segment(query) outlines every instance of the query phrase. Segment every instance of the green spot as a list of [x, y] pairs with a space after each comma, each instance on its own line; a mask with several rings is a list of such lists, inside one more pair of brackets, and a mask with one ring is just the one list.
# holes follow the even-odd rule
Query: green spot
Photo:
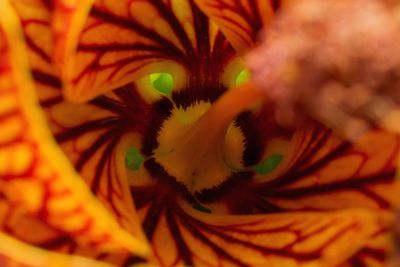
[[160, 92], [167, 95], [170, 94], [173, 88], [173, 78], [171, 74], [167, 73], [155, 73], [150, 75], [150, 81], [155, 89]]
[[211, 210], [205, 207], [198, 203], [194, 203], [192, 207], [197, 210], [201, 212], [210, 213], [211, 213]]
[[129, 170], [137, 170], [141, 167], [142, 161], [143, 163], [144, 158], [139, 151], [139, 150], [134, 147], [130, 147], [132, 148], [129, 148], [126, 154], [125, 161], [126, 165]]
[[246, 69], [243, 70], [236, 76], [235, 83], [236, 86], [239, 86], [243, 84], [249, 80], [250, 78], [250, 72]]
[[279, 154], [275, 154], [268, 157], [263, 161], [261, 163], [254, 167], [254, 170], [259, 174], [266, 174], [272, 171], [279, 165], [283, 158], [283, 156]]

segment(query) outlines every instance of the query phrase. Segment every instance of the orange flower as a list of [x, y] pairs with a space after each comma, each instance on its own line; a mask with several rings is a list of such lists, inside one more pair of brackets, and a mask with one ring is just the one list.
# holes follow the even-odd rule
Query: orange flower
[[87, 1], [8, 0], [0, 2], [0, 155], [1, 208], [0, 261], [2, 266], [129, 266], [141, 263], [158, 266], [383, 266], [386, 253], [390, 250], [391, 206], [395, 198], [395, 169], [400, 143], [398, 136], [381, 130], [372, 130], [354, 144], [347, 142], [319, 123], [310, 119], [297, 129], [287, 129], [276, 123], [274, 106], [252, 82], [246, 81], [247, 71], [241, 57], [253, 46], [260, 28], [268, 28], [278, 9], [285, 5], [286, 1], [173, 0]]

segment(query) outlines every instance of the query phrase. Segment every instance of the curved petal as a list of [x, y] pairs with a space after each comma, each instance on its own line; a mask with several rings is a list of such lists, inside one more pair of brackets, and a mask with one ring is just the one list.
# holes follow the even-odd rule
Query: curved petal
[[[179, 265], [200, 266], [291, 266], [334, 266], [346, 260], [363, 247], [377, 230], [379, 216], [368, 211], [352, 209], [334, 212], [293, 212], [276, 214], [243, 216], [210, 214], [196, 211], [190, 207], [181, 208], [168, 194], [161, 193], [160, 188], [134, 189], [135, 200], [140, 209], [143, 219], [143, 224], [148, 237], [152, 241], [153, 255], [149, 261], [159, 266], [175, 266]], [[126, 263], [138, 262], [138, 258], [131, 258]], [[146, 197], [155, 201], [151, 202], [146, 201]]]
[[345, 264], [340, 265], [341, 267], [364, 266], [369, 266], [384, 267], [388, 266], [388, 259], [391, 255], [389, 253], [393, 252], [392, 230], [389, 226], [393, 224], [389, 219], [388, 221], [380, 223], [376, 231], [371, 236], [368, 241], [366, 245], [350, 258], [346, 262]]
[[377, 130], [370, 132], [353, 145], [336, 137], [333, 133], [327, 130], [320, 131], [318, 126], [315, 130], [310, 128], [298, 136], [293, 153], [295, 156], [287, 169], [277, 178], [255, 186], [257, 192], [276, 205], [287, 210], [328, 210], [352, 207], [365, 207], [375, 209], [390, 209], [394, 203], [398, 186], [395, 180], [397, 163], [400, 149], [400, 139], [397, 135]]
[[269, 25], [278, 10], [285, 1], [283, 0], [241, 0], [237, 1], [227, 0], [197, 0], [195, 1], [204, 12], [213, 20], [214, 20], [224, 33], [227, 38], [239, 52], [244, 52], [256, 42], [258, 34], [263, 27]]
[[[55, 20], [56, 30], [56, 58], [65, 86], [65, 94], [68, 99], [78, 102], [84, 102], [105, 92], [127, 84], [150, 72], [172, 72], [178, 87], [184, 84], [185, 71], [190, 69], [197, 72], [200, 76], [199, 69], [204, 66], [198, 65], [198, 58], [204, 59], [207, 53], [212, 53], [212, 46], [224, 47], [228, 46], [221, 35], [196, 6], [189, 1], [167, 1], [163, 0], [151, 1], [138, 1], [85, 1], [59, 1]], [[223, 54], [233, 50], [228, 49], [217, 57], [224, 58]]]
[[61, 83], [59, 76], [53, 63], [52, 56], [54, 48], [54, 40], [52, 32], [52, 25], [54, 4], [53, 1], [39, 0], [13, 0], [11, 3], [21, 23], [22, 29], [28, 52], [28, 57], [37, 96], [41, 104], [56, 101], [57, 99], [61, 99]]
[[[53, 134], [60, 135], [61, 129], [67, 135], [67, 130], [72, 131], [66, 125], [76, 129], [83, 119], [89, 119], [94, 117], [90, 114], [97, 114], [95, 117], [100, 119], [102, 116], [113, 115], [109, 113], [96, 109], [96, 105], [103, 107], [112, 107], [113, 100], [106, 97], [96, 100], [92, 107], [81, 107], [64, 101], [61, 92], [61, 83], [58, 77], [51, 59], [53, 39], [51, 30], [52, 12], [54, 7], [41, 0], [29, 1], [18, 0], [12, 2], [23, 27], [24, 36], [27, 43], [30, 64], [39, 100], [52, 130]], [[107, 197], [100, 198], [106, 206], [106, 207], [118, 207], [119, 213], [114, 210], [116, 209], [108, 208], [118, 220], [119, 223], [140, 239], [142, 235], [135, 213], [129, 193], [121, 194], [121, 192], [114, 194], [121, 189], [116, 190], [114, 186], [122, 181], [115, 181], [107, 184], [113, 184], [113, 190], [105, 190]], [[87, 176], [83, 178], [90, 184], [90, 180]], [[99, 120], [97, 124], [102, 124], [103, 120]], [[95, 123], [91, 123], [94, 128], [96, 128]], [[73, 115], [78, 112], [80, 115]], [[91, 127], [86, 127], [88, 131]], [[25, 12], [28, 10], [32, 12]]]
[[44, 73], [55, 77], [57, 74], [53, 65], [52, 64], [51, 55], [53, 51], [53, 37], [51, 32], [52, 14], [52, 7], [50, 3], [52, 1], [38, 0], [32, 0], [28, 1], [24, 0], [15, 0], [10, 3], [13, 7], [20, 21], [26, 44], [28, 51], [28, 55], [30, 66], [35, 77], [39, 73]]
[[135, 238], [122, 230], [109, 214], [90, 193], [83, 182], [76, 174], [53, 141], [41, 112], [37, 106], [33, 86], [30, 80], [26, 59], [26, 53], [16, 16], [7, 1], [1, 1], [1, 34], [0, 97], [1, 102], [0, 119], [0, 127], [3, 132], [0, 138], [0, 174], [2, 185], [2, 192], [16, 208], [34, 214], [51, 227], [69, 234], [82, 244], [106, 251], [121, 251], [128, 250], [141, 255], [148, 253], [147, 247], [144, 241]]
[[126, 86], [106, 95], [101, 96], [86, 104], [77, 104], [62, 100], [62, 97], [53, 101], [42, 101], [43, 108], [52, 128], [53, 133], [56, 140], [81, 177], [96, 196], [108, 209], [123, 227], [140, 239], [144, 239], [140, 224], [132, 200], [126, 175], [125, 155], [129, 148], [121, 145], [125, 139], [126, 134], [132, 132], [136, 135], [143, 132], [146, 125], [146, 115], [149, 111], [149, 106], [132, 87]]
[[91, 267], [111, 267], [112, 265], [77, 256], [64, 255], [64, 254], [46, 251], [26, 244], [17, 240], [11, 236], [1, 233], [0, 234], [0, 264], [5, 267], [12, 266], [16, 266], [20, 267], [27, 266], [37, 267], [46, 266], [62, 266]]
[[[9, 235], [23, 243], [48, 251], [72, 255], [77, 255], [96, 260], [119, 265], [130, 253], [105, 253], [91, 246], [86, 246], [84, 247], [77, 243], [74, 237], [65, 232], [63, 232], [50, 226], [42, 219], [21, 209], [18, 205], [1, 196], [0, 199], [0, 227], [2, 233]], [[7, 248], [3, 251], [6, 252]]]
[[250, 181], [241, 181], [234, 185], [221, 189], [217, 192], [202, 195], [200, 200], [204, 203], [211, 204], [216, 201], [226, 204], [230, 211], [237, 214], [248, 213], [266, 213], [281, 211], [321, 211], [360, 207], [378, 210], [390, 210], [395, 203], [399, 185], [395, 178], [400, 148], [400, 139], [397, 135], [378, 130], [372, 131], [366, 135], [355, 144], [351, 144], [338, 137], [331, 131], [316, 123], [312, 123], [296, 133], [291, 142], [278, 143], [281, 147], [285, 147], [284, 151], [277, 150], [278, 155], [282, 155], [282, 160], [274, 171], [266, 175], [258, 174]]

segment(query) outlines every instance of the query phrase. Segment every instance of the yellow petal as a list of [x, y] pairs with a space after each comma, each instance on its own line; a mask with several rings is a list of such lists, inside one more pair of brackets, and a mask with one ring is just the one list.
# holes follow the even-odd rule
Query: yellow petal
[[37, 105], [33, 85], [28, 74], [27, 59], [22, 36], [18, 26], [17, 17], [7, 1], [1, 1], [1, 38], [0, 99], [4, 104], [0, 112], [0, 129], [5, 134], [0, 136], [0, 174], [2, 185], [2, 192], [15, 207], [40, 217], [46, 224], [69, 234], [78, 242], [86, 246], [90, 245], [97, 249], [105, 251], [117, 251], [128, 250], [141, 255], [145, 255], [149, 252], [146, 243], [132, 236], [122, 229], [110, 215], [92, 195], [86, 186], [67, 161], [53, 140], [45, 122], [43, 115]]
[[[197, 7], [185, 1], [147, 1], [59, 1], [56, 11], [55, 21], [56, 41], [55, 55], [65, 86], [65, 96], [69, 99], [76, 102], [84, 102], [110, 90], [115, 89], [152, 72], [172, 72], [176, 79], [183, 79], [185, 69], [193, 66], [194, 58], [202, 55], [202, 47], [197, 46], [196, 40], [209, 33], [211, 27], [204, 15], [200, 14]], [[196, 31], [199, 27], [203, 27], [201, 36]], [[215, 36], [218, 32], [214, 31], [211, 36]], [[195, 15], [203, 17], [194, 19]], [[171, 68], [171, 64], [179, 66]]]
[[319, 266], [323, 267], [334, 266], [345, 261], [362, 248], [377, 230], [379, 225], [375, 219], [379, 216], [364, 210], [357, 210], [353, 209], [334, 212], [296, 212], [262, 215], [223, 215], [202, 213], [195, 211], [190, 207], [182, 209], [175, 203], [160, 197], [158, 204], [145, 205], [141, 210], [145, 229], [151, 239], [154, 253], [149, 262], [162, 266], [268, 266], [272, 267], [311, 266]]
[[113, 265], [92, 260], [77, 256], [72, 256], [59, 253], [51, 252], [31, 246], [20, 241], [7, 234], [0, 232], [0, 264], [4, 267], [18, 266], [41, 267], [47, 266], [68, 267], [72, 266], [79, 267], [110, 267]]
[[[394, 203], [399, 185], [395, 182], [396, 166], [400, 149], [400, 139], [397, 135], [377, 130], [369, 132], [355, 144], [351, 144], [337, 137], [328, 130], [321, 130], [319, 126], [305, 127], [304, 132], [299, 132], [293, 140], [293, 146], [291, 152], [284, 156], [288, 158], [284, 168], [275, 177], [271, 177], [255, 186], [257, 192], [262, 195], [270, 202], [286, 210], [301, 210], [305, 209], [328, 210], [352, 207], [362, 207], [376, 209], [390, 209]], [[262, 177], [256, 178], [262, 181]]]
[[226, 0], [197, 0], [195, 1], [204, 12], [213, 20], [214, 20], [224, 33], [228, 39], [238, 51], [243, 52], [255, 44], [260, 31], [263, 27], [267, 27], [274, 17], [276, 12], [285, 1], [277, 0], [270, 1], [254, 0], [242, 0], [238, 1]]
[[[61, 89], [61, 82], [58, 77], [51, 57], [53, 50], [54, 43], [51, 28], [53, 13], [52, 13], [54, 6], [46, 4], [42, 1], [38, 0], [30, 1], [18, 0], [12, 2], [18, 16], [23, 26], [23, 32], [27, 45], [30, 64], [39, 101], [44, 111], [53, 133], [57, 130], [55, 120], [54, 113], [50, 111], [50, 104], [55, 103], [62, 100]], [[130, 197], [130, 194], [119, 194], [110, 195], [106, 197], [99, 197], [107, 207], [119, 207], [119, 213], [113, 212], [113, 209], [109, 209], [118, 220], [119, 223], [127, 230], [140, 239], [144, 239], [140, 230], [140, 224], [135, 217], [135, 212], [131, 200], [126, 201], [126, 197]], [[79, 119], [79, 116], [73, 116], [73, 113], [77, 111], [73, 104], [63, 106], [66, 107], [71, 107], [71, 111], [66, 108], [66, 111], [56, 112], [57, 115], [61, 115], [70, 119]], [[118, 204], [109, 205], [110, 201], [119, 202]], [[107, 192], [115, 192], [115, 190], [107, 190]], [[69, 116], [65, 114], [71, 112]], [[85, 114], [80, 114], [80, 116], [85, 116]]]

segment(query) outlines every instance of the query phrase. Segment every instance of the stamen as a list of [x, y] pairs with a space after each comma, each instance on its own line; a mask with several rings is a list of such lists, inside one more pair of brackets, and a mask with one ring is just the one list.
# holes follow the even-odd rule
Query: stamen
[[173, 88], [174, 83], [172, 75], [168, 73], [154, 73], [149, 76], [150, 80], [150, 81], [155, 89], [160, 92], [166, 95], [169, 95], [171, 92]]
[[157, 162], [163, 166], [168, 173], [176, 178], [180, 182], [186, 185], [189, 191], [194, 192], [199, 192], [207, 188], [211, 188], [219, 185], [228, 177], [232, 174], [233, 170], [229, 168], [225, 161], [223, 153], [223, 145], [227, 129], [235, 117], [248, 108], [264, 99], [264, 93], [249, 82], [243, 85], [228, 91], [212, 105], [210, 109], [183, 134], [183, 140], [173, 149], [169, 153], [162, 155], [155, 155]]
[[245, 69], [241, 70], [235, 79], [235, 86], [239, 86], [244, 84], [250, 80], [250, 75], [251, 75], [249, 70]]
[[138, 170], [141, 166], [141, 165], [144, 160], [144, 158], [136, 147], [130, 147], [126, 153], [125, 158], [125, 162], [128, 169], [133, 171]]
[[193, 208], [199, 211], [206, 213], [211, 213], [211, 210], [200, 204], [198, 203], [196, 203], [192, 205]]
[[272, 172], [281, 162], [283, 158], [283, 155], [279, 154], [273, 154], [268, 157], [259, 164], [254, 167], [254, 170], [259, 174], [266, 174]]

